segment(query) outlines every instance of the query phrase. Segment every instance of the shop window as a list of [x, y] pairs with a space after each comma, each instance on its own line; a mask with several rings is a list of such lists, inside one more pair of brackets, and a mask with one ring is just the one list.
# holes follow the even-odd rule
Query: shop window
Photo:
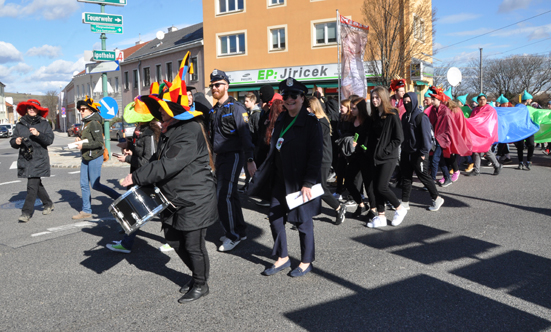
[[276, 28], [278, 29], [274, 29], [270, 30], [271, 34], [271, 50], [282, 50], [286, 48], [286, 39], [285, 28]]
[[336, 28], [336, 22], [328, 22], [322, 23], [314, 24], [315, 38], [315, 45], [328, 45], [337, 43]]
[[244, 0], [218, 0], [218, 13], [220, 14], [241, 11], [244, 9]]
[[236, 34], [223, 36], [219, 37], [220, 47], [220, 55], [229, 55], [244, 54], [246, 50], [245, 45], [245, 36], [244, 32], [239, 34]]

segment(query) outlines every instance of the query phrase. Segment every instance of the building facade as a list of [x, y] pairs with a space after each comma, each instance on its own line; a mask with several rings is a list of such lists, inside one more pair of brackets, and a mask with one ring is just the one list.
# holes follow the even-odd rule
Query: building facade
[[[292, 77], [303, 82], [311, 89], [314, 85], [324, 88], [327, 94], [337, 93], [338, 80], [337, 9], [343, 16], [366, 25], [361, 9], [364, 0], [203, 0], [203, 17], [205, 41], [205, 75], [209, 75], [212, 70], [217, 69], [225, 71], [231, 79], [230, 91], [234, 97], [242, 97], [247, 91], [258, 90], [263, 84], [272, 84], [275, 88], [280, 81], [288, 77]], [[403, 8], [408, 8], [415, 5], [420, 1], [431, 7], [431, 0], [395, 0], [403, 2]], [[375, 74], [369, 70], [370, 65], [366, 62], [366, 78], [369, 84]], [[430, 54], [432, 50], [432, 38], [426, 38], [426, 52]], [[405, 74], [412, 89], [414, 84], [408, 69]], [[431, 65], [428, 57], [424, 61], [426, 72]], [[412, 23], [415, 14], [406, 11], [406, 17], [412, 16]], [[430, 19], [425, 19], [419, 23], [432, 24]], [[423, 77], [419, 76], [416, 81], [422, 81]]]
[[6, 85], [1, 82], [0, 83], [0, 123], [9, 123], [9, 115], [7, 111], [5, 93], [5, 89]]
[[174, 27], [169, 28], [167, 33], [164, 33], [162, 39], [157, 38], [153, 40], [129, 57], [127, 57], [121, 66], [122, 81], [122, 100], [124, 105], [133, 101], [136, 96], [145, 94], [149, 94], [151, 83], [156, 82], [162, 83], [164, 80], [171, 82], [178, 73], [181, 62], [188, 51], [190, 52], [190, 63], [193, 63], [194, 69], [194, 74], [189, 73], [185, 79], [187, 86], [193, 86], [200, 92], [204, 91], [205, 82], [204, 69], [203, 32], [203, 24], [199, 23], [182, 29], [178, 29]]

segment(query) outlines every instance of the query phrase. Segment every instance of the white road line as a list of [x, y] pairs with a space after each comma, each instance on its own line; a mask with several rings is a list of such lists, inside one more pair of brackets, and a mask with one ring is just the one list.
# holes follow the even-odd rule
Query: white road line
[[115, 218], [104, 218], [102, 219], [92, 219], [89, 221], [85, 221], [59, 226], [57, 227], [47, 228], [47, 231], [31, 234], [32, 237], [36, 237], [63, 231], [71, 230], [81, 228], [91, 227], [95, 226], [99, 222], [110, 220]]
[[73, 172], [68, 172], [68, 174], [75, 174], [80, 173], [80, 171], [77, 171]]
[[48, 234], [51, 234], [51, 232], [45, 231], [46, 232], [34, 233], [36, 234], [31, 234], [31, 237], [35, 237]]
[[0, 183], [0, 185], [10, 184], [14, 183], [18, 183], [22, 181], [18, 180], [16, 181], [12, 181], [4, 183]]
[[17, 161], [15, 161], [11, 164], [10, 169], [17, 169]]

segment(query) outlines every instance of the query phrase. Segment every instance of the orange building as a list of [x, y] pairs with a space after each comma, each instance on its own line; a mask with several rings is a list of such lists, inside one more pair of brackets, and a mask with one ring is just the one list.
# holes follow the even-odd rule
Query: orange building
[[[271, 84], [275, 87], [282, 80], [290, 76], [303, 82], [311, 89], [315, 83], [318, 87], [326, 88], [326, 93], [336, 93], [338, 76], [337, 21], [337, 8], [341, 15], [366, 25], [361, 8], [364, 0], [203, 0], [204, 51], [205, 57], [205, 76], [208, 85], [208, 78], [213, 69], [224, 70], [231, 79], [230, 90], [234, 97], [243, 96], [246, 91], [258, 90], [263, 84]], [[417, 82], [421, 85], [428, 84], [427, 75], [409, 79], [411, 75], [409, 70], [405, 75], [412, 86]], [[430, 0], [390, 0], [394, 1], [404, 1], [407, 7], [419, 1], [430, 4]], [[426, 38], [426, 53], [432, 54], [432, 38]], [[424, 72], [430, 76], [430, 63], [425, 62]], [[368, 83], [375, 73], [366, 72]], [[422, 21], [425, 25], [431, 23], [430, 18]], [[208, 87], [204, 89], [210, 94]]]

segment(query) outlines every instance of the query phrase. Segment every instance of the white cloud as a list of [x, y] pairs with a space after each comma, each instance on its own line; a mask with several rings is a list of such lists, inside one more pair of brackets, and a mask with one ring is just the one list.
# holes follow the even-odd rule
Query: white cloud
[[463, 22], [477, 19], [481, 17], [483, 15], [478, 14], [466, 13], [461, 13], [459, 14], [449, 15], [442, 18], [438, 19], [438, 24], [454, 24]]
[[33, 67], [25, 63], [21, 62], [22, 63], [18, 63], [17, 65], [10, 68], [12, 71], [13, 72], [24, 74], [26, 74], [30, 73], [33, 69]]
[[[7, 83], [15, 82], [21, 76], [20, 74], [27, 74], [32, 71], [33, 67], [29, 65], [21, 62], [13, 66], [8, 67], [0, 65], [0, 81]], [[20, 75], [14, 75], [18, 74]]]
[[31, 56], [36, 56], [47, 57], [51, 59], [56, 58], [62, 55], [62, 52], [61, 47], [58, 46], [44, 45], [40, 47], [33, 47], [26, 52], [26, 55]]
[[500, 13], [505, 13], [513, 11], [519, 9], [527, 9], [530, 4], [532, 0], [504, 0], [500, 5], [498, 9], [499, 14]]
[[58, 81], [71, 80], [73, 72], [78, 70], [80, 73], [84, 68], [84, 59], [80, 58], [77, 62], [72, 62], [64, 60], [57, 60], [51, 63], [50, 65], [41, 67], [30, 76], [30, 80], [47, 81]]
[[5, 42], [0, 41], [0, 63], [5, 63], [22, 61], [23, 59], [22, 54], [13, 44]]
[[73, 0], [33, 0], [24, 6], [12, 3], [5, 4], [5, 0], [0, 0], [0, 17], [20, 17], [32, 15], [36, 13], [48, 20], [54, 20], [68, 17], [80, 8], [80, 4]]
[[[138, 36], [132, 38], [128, 38], [119, 42], [115, 43], [114, 46], [127, 46], [127, 45], [131, 46], [135, 45], [136, 42], [140, 40], [146, 42], [148, 42], [154, 39], [156, 39], [156, 34], [158, 31], [162, 31], [166, 34], [167, 33], [167, 29], [173, 25], [169, 25], [171, 26], [167, 26], [156, 29], [153, 31], [146, 32], [145, 34], [141, 34]], [[182, 24], [174, 25], [179, 29], [183, 29], [193, 24], [184, 23]]]

